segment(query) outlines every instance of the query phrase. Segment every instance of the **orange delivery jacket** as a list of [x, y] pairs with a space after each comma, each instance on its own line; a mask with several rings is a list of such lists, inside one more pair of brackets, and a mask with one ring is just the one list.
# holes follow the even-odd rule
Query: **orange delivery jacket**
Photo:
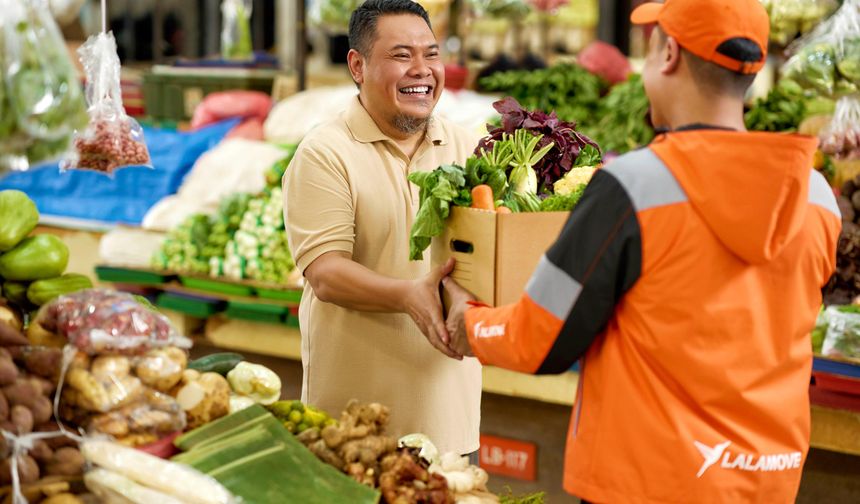
[[623, 156], [596, 172], [554, 245], [545, 253], [518, 303], [497, 308], [477, 306], [466, 311], [466, 328], [471, 347], [482, 363], [527, 373], [561, 373], [581, 358], [579, 384], [566, 444], [564, 489], [594, 503], [751, 502], [794, 503], [809, 445], [810, 419], [808, 391], [812, 361], [810, 334], [822, 301], [821, 290], [833, 272], [841, 221], [834, 195], [824, 178], [812, 168], [817, 139], [794, 135], [738, 132], [702, 126], [660, 135], [649, 147]]

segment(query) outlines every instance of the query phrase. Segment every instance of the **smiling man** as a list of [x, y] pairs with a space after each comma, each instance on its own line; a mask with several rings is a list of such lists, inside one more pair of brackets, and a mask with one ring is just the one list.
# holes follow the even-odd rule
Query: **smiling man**
[[439, 295], [439, 283], [453, 265], [431, 271], [427, 262], [408, 260], [408, 238], [419, 201], [417, 188], [406, 180], [410, 172], [432, 170], [442, 164], [465, 161], [479, 137], [431, 115], [444, 87], [444, 69], [426, 11], [412, 0], [368, 0], [351, 15], [349, 68], [359, 93], [343, 115], [315, 129], [303, 140], [284, 178], [285, 212], [289, 244], [306, 280], [300, 311], [303, 371], [303, 401], [334, 413], [340, 411], [351, 398], [380, 402], [392, 408], [390, 433], [397, 436], [413, 432], [429, 434], [440, 450], [466, 454], [478, 450], [481, 380], [480, 364], [474, 359], [450, 360], [432, 347], [454, 356], [443, 342], [447, 337]]

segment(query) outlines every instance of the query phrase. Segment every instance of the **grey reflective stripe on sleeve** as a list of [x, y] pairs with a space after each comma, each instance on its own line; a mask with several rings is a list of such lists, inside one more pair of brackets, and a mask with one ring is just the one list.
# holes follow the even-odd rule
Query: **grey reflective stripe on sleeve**
[[604, 170], [616, 178], [628, 194], [637, 212], [643, 211], [655, 207], [677, 203], [686, 202], [687, 198], [685, 193], [667, 166], [649, 148], [643, 148], [620, 157], [606, 166]]
[[841, 219], [841, 213], [838, 207], [833, 191], [822, 174], [813, 169], [810, 174], [809, 187], [809, 203], [820, 206], [834, 214], [837, 218]]
[[554, 264], [544, 254], [526, 287], [526, 292], [533, 301], [548, 311], [561, 321], [566, 320], [573, 306], [576, 302], [582, 290], [582, 285], [563, 270]]

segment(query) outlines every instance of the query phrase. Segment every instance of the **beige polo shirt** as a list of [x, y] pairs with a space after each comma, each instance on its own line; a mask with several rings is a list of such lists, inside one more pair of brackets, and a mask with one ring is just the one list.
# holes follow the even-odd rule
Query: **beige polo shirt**
[[[349, 252], [355, 261], [380, 274], [401, 279], [416, 279], [429, 272], [429, 252], [421, 262], [409, 261], [409, 233], [419, 205], [419, 189], [406, 179], [412, 171], [431, 171], [443, 164], [464, 162], [477, 144], [478, 136], [439, 118], [434, 118], [421, 145], [411, 160], [378, 127], [356, 97], [343, 115], [311, 131], [301, 143], [283, 179], [284, 211], [290, 249], [302, 272], [321, 254], [331, 251]], [[481, 366], [474, 357], [458, 361], [446, 357], [431, 346], [408, 315], [359, 312], [319, 301], [306, 283], [300, 307], [303, 373], [302, 400], [337, 415], [352, 398], [383, 403], [391, 408], [390, 435], [397, 436], [415, 432], [427, 433], [440, 450], [467, 454], [479, 448]]]

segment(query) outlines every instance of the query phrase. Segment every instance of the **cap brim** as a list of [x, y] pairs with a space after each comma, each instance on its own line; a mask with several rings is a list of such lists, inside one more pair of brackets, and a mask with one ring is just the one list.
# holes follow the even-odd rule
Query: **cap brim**
[[641, 5], [635, 9], [631, 14], [630, 19], [633, 24], [640, 25], [655, 23], [657, 22], [660, 14], [665, 4], [661, 3], [650, 2]]

